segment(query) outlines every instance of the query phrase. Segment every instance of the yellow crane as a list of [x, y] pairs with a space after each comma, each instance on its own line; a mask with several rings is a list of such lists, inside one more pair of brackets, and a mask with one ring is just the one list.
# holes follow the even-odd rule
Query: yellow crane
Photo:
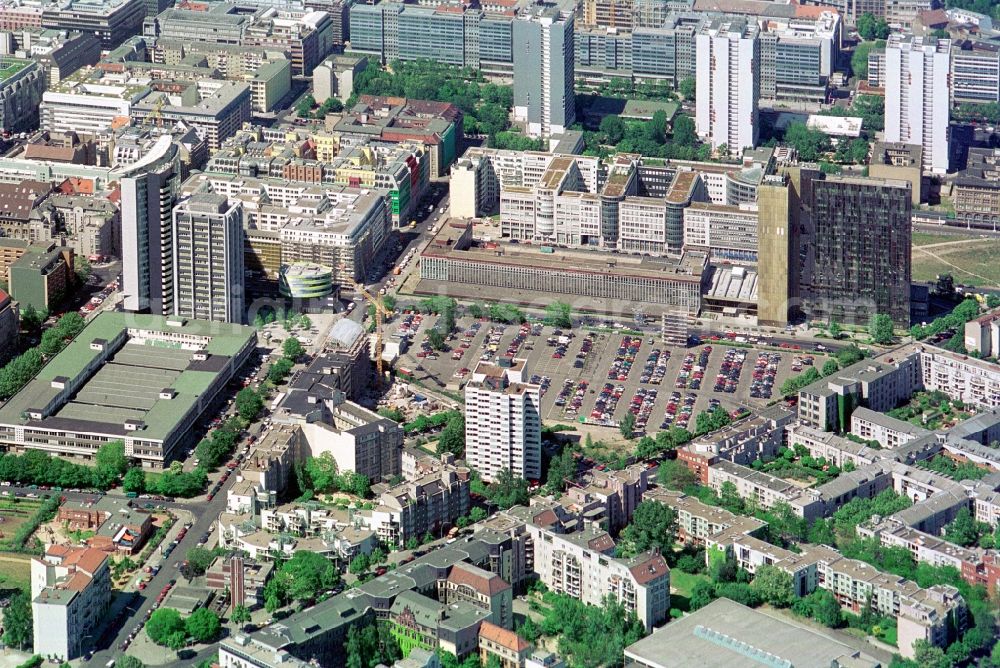
[[375, 313], [375, 330], [376, 338], [374, 351], [375, 355], [377, 372], [377, 384], [382, 383], [384, 369], [383, 352], [383, 333], [382, 328], [383, 322], [383, 318], [388, 318], [392, 316], [392, 312], [385, 306], [381, 297], [371, 294], [363, 285], [349, 278], [348, 280], [355, 290], [360, 294], [374, 307]]

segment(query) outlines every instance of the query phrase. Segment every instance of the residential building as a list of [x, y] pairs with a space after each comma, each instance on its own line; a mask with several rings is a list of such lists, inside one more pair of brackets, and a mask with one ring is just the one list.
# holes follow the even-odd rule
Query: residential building
[[438, 600], [447, 605], [463, 602], [471, 604], [488, 612], [491, 616], [493, 626], [498, 629], [509, 630], [514, 627], [512, 586], [495, 573], [465, 562], [459, 562], [453, 566], [446, 579], [438, 579]]
[[530, 10], [522, 11], [513, 22], [514, 108], [514, 120], [526, 123], [526, 134], [535, 137], [547, 137], [561, 134], [575, 122], [574, 69], [574, 17], [553, 6], [540, 6]]
[[48, 88], [52, 88], [62, 80], [84, 67], [97, 64], [101, 56], [101, 43], [97, 36], [89, 32], [59, 31], [43, 29], [35, 29], [14, 35], [20, 48], [31, 54], [41, 67]]
[[380, 481], [397, 475], [401, 472], [402, 429], [398, 424], [346, 399], [344, 393], [336, 388], [337, 380], [324, 372], [320, 364], [317, 369], [296, 376], [274, 410], [274, 418], [277, 423], [297, 425], [302, 429], [310, 455], [316, 457], [328, 452], [337, 463], [340, 472], [352, 471], [368, 477], [372, 481]]
[[540, 386], [528, 382], [527, 361], [522, 359], [511, 360], [503, 358], [498, 363], [478, 362], [465, 389], [466, 457], [471, 467], [480, 473], [484, 481], [491, 482], [505, 469], [516, 477], [534, 480], [541, 479], [541, 445]]
[[352, 96], [354, 82], [357, 77], [368, 65], [367, 56], [337, 55], [324, 60], [313, 72], [313, 79], [314, 97], [317, 103], [322, 104], [332, 97], [344, 102]]
[[855, 408], [851, 414], [851, 433], [863, 439], [878, 442], [883, 447], [891, 449], [899, 447], [915, 439], [925, 437], [932, 432], [912, 424], [872, 410], [863, 406]]
[[385, 142], [397, 142], [412, 141], [423, 145], [430, 154], [430, 175], [436, 177], [447, 175], [450, 166], [458, 156], [458, 147], [463, 136], [463, 116], [461, 110], [453, 104], [403, 98], [362, 95], [354, 107], [348, 110], [328, 129], [341, 136], [341, 140], [380, 139]]
[[813, 251], [807, 258], [807, 275], [803, 277], [805, 310], [815, 319], [864, 324], [876, 313], [889, 315], [898, 327], [908, 327], [910, 320], [910, 236], [911, 232], [910, 213], [912, 200], [909, 183], [858, 177], [828, 177], [811, 183], [812, 197], [807, 201], [810, 237], [807, 244]]
[[922, 145], [923, 171], [938, 174], [946, 173], [949, 166], [949, 126], [950, 102], [953, 83], [949, 74], [951, 40], [898, 34], [891, 35], [886, 45], [885, 118], [885, 141]]
[[969, 227], [996, 229], [1000, 221], [1000, 149], [969, 147], [966, 167], [954, 180], [954, 205], [957, 219]]
[[151, 513], [133, 507], [130, 500], [101, 497], [95, 501], [84, 503], [67, 502], [62, 504], [57, 512], [57, 521], [65, 522], [73, 531], [89, 531], [95, 534], [84, 542], [91, 547], [110, 553], [117, 552], [125, 556], [133, 556], [141, 550], [148, 538], [152, 536], [154, 530]]
[[173, 315], [204, 320], [240, 323], [244, 321], [244, 254], [242, 205], [239, 201], [231, 203], [224, 196], [213, 193], [197, 193], [180, 202], [173, 210], [172, 242], [173, 254]]
[[185, 85], [187, 90], [186, 99], [177, 97], [158, 91], [151, 92], [131, 106], [130, 113], [133, 122], [140, 125], [152, 122], [182, 122], [196, 129], [205, 140], [210, 150], [218, 149], [227, 138], [235, 134], [251, 117], [251, 85], [243, 82], [212, 80], [203, 80]]
[[585, 515], [590, 521], [599, 523], [608, 531], [616, 532], [625, 527], [630, 521], [635, 509], [641, 502], [654, 476], [654, 470], [641, 463], [637, 463], [618, 471], [607, 471], [593, 470], [576, 477], [574, 485], [569, 485], [563, 498], [564, 504], [579, 513]]
[[53, 189], [47, 182], [19, 178], [15, 183], [0, 183], [0, 229], [3, 233], [4, 240], [3, 258], [0, 262], [8, 267], [23, 254], [30, 243], [50, 241], [46, 232], [34, 224], [37, 219], [32, 214], [42, 203]]
[[111, 582], [108, 556], [100, 550], [84, 547], [50, 545], [42, 556], [31, 559], [31, 586], [33, 633], [33, 649], [37, 653], [67, 661], [80, 657], [89, 649], [95, 646], [100, 627], [104, 624], [111, 605]]
[[592, 527], [570, 533], [559, 533], [548, 527], [528, 523], [527, 528], [533, 539], [533, 562], [540, 581], [553, 591], [571, 596], [590, 605], [601, 605], [606, 596], [610, 595], [623, 604], [627, 612], [634, 612], [647, 630], [663, 621], [669, 609], [670, 593], [669, 588], [670, 570], [662, 556], [654, 551], [646, 552], [629, 559], [612, 557], [615, 543], [605, 531]]
[[121, 251], [123, 259], [122, 281], [123, 303], [125, 310], [158, 314], [169, 313], [173, 292], [173, 259], [172, 208], [174, 199], [179, 191], [179, 167], [178, 150], [169, 135], [162, 135], [145, 156], [122, 171], [121, 184]]
[[488, 622], [483, 622], [479, 630], [479, 642], [480, 660], [484, 665], [492, 658], [496, 660], [501, 668], [524, 668], [525, 662], [532, 651], [534, 647], [514, 632]]
[[708, 484], [708, 468], [721, 459], [749, 467], [756, 459], [772, 459], [777, 456], [779, 448], [783, 443], [784, 428], [793, 420], [794, 414], [779, 407], [773, 407], [769, 409], [763, 409], [756, 415], [729, 425], [724, 428], [694, 439], [689, 443], [677, 450], [677, 459], [688, 467], [703, 484]]
[[756, 148], [759, 134], [758, 103], [760, 96], [760, 65], [761, 53], [759, 30], [755, 23], [738, 17], [715, 18], [702, 27], [696, 38], [696, 127], [698, 134], [716, 150], [723, 145], [730, 155], [738, 155], [746, 148]]
[[58, 246], [51, 242], [33, 244], [27, 247], [26, 252], [9, 265], [8, 272], [8, 282], [11, 296], [24, 308], [30, 306], [39, 311], [48, 311], [67, 296], [76, 282], [74, 270], [75, 259], [72, 247]]
[[438, 536], [454, 525], [457, 519], [468, 514], [470, 507], [469, 487], [471, 478], [469, 469], [443, 465], [439, 470], [413, 480], [408, 480], [394, 486], [382, 484], [372, 487], [377, 499], [375, 507], [369, 511], [362, 510], [355, 514], [360, 524], [375, 532], [380, 543], [401, 548], [413, 539], [420, 541], [426, 535]]

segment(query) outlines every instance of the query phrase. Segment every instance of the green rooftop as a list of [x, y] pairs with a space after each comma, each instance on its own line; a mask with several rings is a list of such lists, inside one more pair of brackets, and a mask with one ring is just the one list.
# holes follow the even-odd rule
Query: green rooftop
[[[71, 382], [82, 374], [89, 374], [69, 401], [58, 406], [44, 422], [52, 421], [56, 429], [68, 429], [65, 419], [108, 425], [108, 433], [119, 434], [125, 420], [139, 420], [146, 426], [134, 435], [139, 438], [166, 441], [178, 427], [188, 428], [185, 420], [232, 358], [256, 337], [254, 329], [240, 325], [108, 311], [98, 316], [26, 386], [0, 409], [0, 424], [26, 424], [24, 414], [31, 409], [44, 410], [58, 398], [63, 389], [51, 385], [55, 379]], [[95, 370], [89, 368], [105, 352], [90, 347], [97, 341], [111, 346], [112, 352]], [[164, 335], [179, 335], [184, 341], [159, 338]], [[195, 359], [198, 352], [207, 353], [207, 360]], [[163, 390], [171, 390], [169, 399], [160, 395]]]

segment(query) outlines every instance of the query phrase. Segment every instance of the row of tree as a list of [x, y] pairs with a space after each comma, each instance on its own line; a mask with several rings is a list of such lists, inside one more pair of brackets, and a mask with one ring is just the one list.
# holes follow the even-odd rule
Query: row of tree
[[71, 339], [77, 335], [85, 326], [85, 322], [78, 312], [64, 314], [55, 325], [43, 332], [39, 345], [22, 353], [0, 368], [0, 402], [9, 399], [37, 375], [47, 360], [62, 351]]

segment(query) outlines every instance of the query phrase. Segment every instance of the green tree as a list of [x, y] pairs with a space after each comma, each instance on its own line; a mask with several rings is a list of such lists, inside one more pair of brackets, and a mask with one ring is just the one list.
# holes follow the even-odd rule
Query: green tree
[[435, 350], [440, 351], [445, 350], [446, 347], [445, 336], [440, 330], [435, 327], [428, 330], [427, 333], [427, 340], [430, 346]]
[[114, 668], [145, 668], [145, 666], [138, 658], [128, 655], [124, 655], [117, 658], [114, 665]]
[[789, 607], [795, 599], [792, 576], [787, 572], [771, 565], [764, 565], [758, 569], [750, 586], [752, 590], [759, 599], [776, 607]]
[[608, 115], [603, 117], [600, 123], [599, 130], [605, 137], [605, 143], [612, 145], [617, 145], [623, 138], [625, 131], [625, 124], [618, 115]]
[[680, 114], [675, 118], [673, 128], [673, 143], [679, 146], [689, 148], [698, 145], [698, 138], [694, 121], [687, 114]]
[[697, 482], [695, 474], [686, 466], [683, 463], [676, 460], [665, 460], [660, 463], [658, 474], [658, 480], [660, 484], [669, 489], [677, 491], [681, 491]]
[[150, 639], [155, 643], [161, 645], [167, 645], [169, 637], [173, 634], [179, 632], [183, 633], [185, 629], [185, 625], [177, 610], [170, 608], [159, 608], [154, 610], [146, 624], [145, 629]]
[[931, 644], [926, 639], [920, 639], [913, 642], [914, 659], [921, 668], [952, 668], [954, 664], [946, 655], [943, 649]]
[[695, 99], [697, 86], [695, 77], [686, 77], [679, 82], [678, 89], [681, 95], [687, 100], [691, 101]]
[[241, 418], [251, 423], [260, 413], [263, 409], [264, 403], [262, 396], [256, 391], [249, 387], [245, 387], [238, 392], [235, 399], [235, 403], [237, 411]]
[[292, 361], [286, 358], [282, 358], [272, 364], [268, 371], [268, 380], [275, 384], [281, 383], [290, 372], [294, 365]]
[[195, 575], [203, 575], [217, 556], [214, 550], [207, 549], [202, 547], [195, 547], [188, 550], [185, 556], [189, 567]]
[[970, 511], [967, 507], [962, 507], [951, 522], [945, 526], [944, 533], [945, 539], [958, 545], [966, 547], [974, 545], [978, 542], [980, 532], [977, 524]]
[[876, 18], [872, 13], [863, 13], [857, 20], [857, 29], [859, 34], [864, 40], [869, 41], [878, 39], [883, 40], [889, 37], [890, 29], [885, 19], [881, 18]]
[[802, 159], [808, 161], [816, 161], [831, 148], [830, 141], [827, 135], [821, 131], [808, 128], [804, 122], [791, 122], [784, 132], [783, 143], [794, 146]]
[[218, 636], [221, 630], [221, 624], [217, 615], [209, 609], [202, 607], [194, 611], [185, 621], [185, 630], [188, 636], [192, 638], [198, 643], [206, 643], [214, 641]]
[[744, 508], [744, 503], [742, 499], [739, 495], [738, 490], [733, 483], [727, 481], [722, 484], [720, 488], [720, 492], [719, 496], [721, 505], [732, 512], [739, 514], [743, 512]]
[[556, 494], [560, 493], [564, 490], [568, 480], [572, 480], [577, 468], [576, 462], [570, 452], [563, 452], [552, 457], [549, 463], [546, 480], [546, 485], [547, 491], [551, 494]]
[[312, 95], [305, 95], [296, 107], [296, 114], [301, 118], [308, 119], [312, 117], [312, 108], [316, 105], [316, 101]]
[[889, 315], [883, 314], [874, 314], [870, 317], [868, 328], [869, 334], [875, 343], [884, 345], [892, 342], [894, 335], [894, 330], [893, 323]]
[[805, 598], [810, 599], [812, 611], [812, 617], [825, 626], [831, 628], [835, 628], [841, 625], [843, 616], [840, 605], [835, 596], [829, 591], [825, 589], [818, 589]]
[[359, 552], [351, 561], [349, 565], [349, 572], [354, 575], [360, 575], [368, 571], [370, 567], [370, 563], [368, 555]]
[[624, 438], [629, 439], [633, 437], [636, 424], [636, 416], [629, 411], [625, 415], [619, 422], [619, 428], [620, 432]]
[[10, 599], [8, 606], [4, 609], [3, 620], [3, 642], [10, 647], [15, 647], [21, 650], [31, 646], [33, 641], [33, 627], [31, 601], [26, 591], [18, 590]]
[[619, 546], [621, 553], [625, 556], [632, 556], [651, 549], [655, 549], [664, 554], [668, 553], [672, 548], [676, 540], [676, 516], [673, 510], [664, 504], [653, 501], [643, 501], [636, 507], [631, 521], [621, 533]]
[[437, 449], [438, 453], [449, 452], [453, 454], [458, 458], [464, 457], [465, 443], [465, 421], [464, 416], [460, 411], [455, 411], [449, 419], [439, 438]]
[[125, 455], [123, 441], [111, 441], [102, 446], [98, 451], [95, 457], [94, 478], [95, 487], [106, 488], [112, 485], [121, 476], [129, 470], [129, 460]]
[[187, 646], [187, 640], [186, 631], [182, 630], [178, 630], [168, 635], [165, 639], [164, 645], [174, 651], [179, 651]]
[[486, 519], [487, 515], [486, 511], [482, 507], [476, 506], [471, 509], [469, 514], [470, 520], [474, 523], [476, 523]]
[[842, 328], [835, 320], [831, 320], [827, 329], [829, 336], [835, 340], [840, 338], [842, 334]]
[[406, 550], [417, 550], [420, 546], [420, 541], [415, 537], [410, 537], [406, 542], [404, 546]]
[[300, 341], [295, 337], [289, 337], [282, 345], [282, 353], [285, 358], [293, 362], [297, 361], [305, 352], [305, 350]]
[[544, 324], [559, 328], [571, 328], [573, 323], [572, 320], [572, 309], [570, 304], [564, 302], [556, 301], [546, 305], [545, 309]]
[[247, 607], [242, 604], [238, 604], [233, 609], [229, 619], [232, 623], [242, 627], [251, 620], [251, 616]]
[[299, 550], [294, 553], [293, 557], [283, 564], [277, 578], [279, 583], [290, 599], [301, 601], [313, 601], [317, 595], [337, 585], [341, 579], [333, 562], [318, 554], [311, 552]]
[[829, 359], [824, 362], [821, 371], [821, 373], [824, 377], [829, 376], [835, 373], [839, 370], [839, 365], [835, 359]]
[[502, 509], [507, 509], [516, 505], [525, 505], [529, 502], [528, 485], [527, 480], [514, 476], [510, 470], [506, 468], [501, 470], [494, 482], [487, 487], [487, 496]]

